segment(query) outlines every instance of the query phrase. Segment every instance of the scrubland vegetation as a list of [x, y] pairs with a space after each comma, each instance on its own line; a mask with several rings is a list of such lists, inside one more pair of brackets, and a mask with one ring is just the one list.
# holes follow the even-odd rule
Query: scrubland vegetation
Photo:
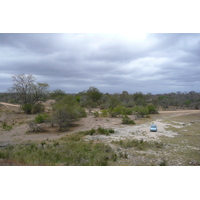
[[[28, 116], [32, 116], [33, 119], [28, 121], [29, 127], [28, 133], [43, 133], [48, 132], [49, 127], [55, 127], [57, 133], [68, 132], [73, 124], [82, 118], [84, 118], [88, 115], [92, 116], [97, 120], [100, 118], [120, 118], [122, 125], [126, 124], [132, 126], [136, 125], [136, 120], [151, 118], [152, 114], [158, 114], [160, 110], [166, 110], [173, 106], [173, 109], [200, 109], [200, 93], [192, 92], [186, 93], [176, 92], [178, 93], [160, 94], [154, 95], [150, 93], [146, 94], [139, 92], [131, 94], [125, 91], [121, 93], [109, 94], [104, 94], [95, 87], [90, 87], [88, 90], [80, 92], [77, 94], [68, 94], [59, 89], [52, 91], [48, 91], [48, 84], [44, 83], [35, 83], [35, 78], [31, 75], [23, 75], [13, 76], [13, 86], [8, 93], [0, 93], [0, 102], [12, 103], [20, 105], [20, 109]], [[116, 132], [111, 128], [107, 129], [102, 127], [96, 128], [67, 135], [58, 140], [53, 141], [49, 140], [40, 142], [31, 142], [24, 144], [10, 145], [4, 148], [0, 149], [0, 159], [14, 162], [20, 165], [108, 165], [112, 165], [120, 159], [128, 159], [128, 153], [117, 152], [111, 146], [100, 141], [87, 141], [84, 137], [89, 136], [102, 135], [109, 136]], [[150, 149], [158, 151], [163, 151], [169, 140], [163, 137], [161, 142], [138, 140], [125, 140], [113, 141], [112, 144], [117, 148], [129, 149], [130, 148], [141, 151], [146, 151]], [[0, 122], [0, 131], [10, 131], [16, 124], [5, 120]], [[46, 108], [43, 102], [49, 100], [53, 100], [50, 106]], [[162, 159], [158, 165], [167, 165], [166, 159]], [[189, 132], [182, 134], [184, 139], [189, 137]], [[134, 120], [129, 117], [134, 115]], [[2, 111], [0, 106], [0, 116]], [[175, 131], [180, 133], [180, 129]], [[195, 153], [195, 158], [199, 156]], [[196, 135], [198, 141], [199, 136]], [[193, 139], [190, 144], [192, 146]]]

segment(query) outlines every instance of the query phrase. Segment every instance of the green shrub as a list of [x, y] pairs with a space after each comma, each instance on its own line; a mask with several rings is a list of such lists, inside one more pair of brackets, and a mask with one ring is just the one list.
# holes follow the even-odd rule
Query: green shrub
[[99, 112], [95, 111], [93, 113], [94, 117], [99, 117], [100, 116]]
[[135, 124], [134, 120], [132, 120], [126, 115], [124, 116], [123, 116], [122, 120], [122, 124]]
[[156, 108], [155, 109], [154, 105], [151, 104], [147, 106], [148, 110], [149, 110], [149, 114], [158, 114], [158, 112]]
[[26, 104], [22, 105], [22, 110], [27, 114], [31, 114], [31, 113], [33, 106], [32, 104]]
[[96, 135], [100, 134], [107, 135], [111, 135], [109, 134], [114, 133], [116, 132], [112, 129], [106, 129], [101, 127], [100, 126], [97, 130], [93, 129], [87, 131], [83, 131], [76, 133], [79, 135], [84, 135], [82, 136], [89, 135]]
[[149, 114], [149, 109], [145, 107], [141, 106], [138, 106], [134, 107], [134, 112], [136, 112], [138, 116], [139, 114], [141, 117], [145, 117], [144, 116]]
[[108, 117], [108, 111], [106, 110], [101, 110], [101, 112], [100, 116], [103, 117]]
[[79, 113], [79, 117], [82, 118], [87, 117], [87, 114], [84, 108], [80, 107], [77, 107]]
[[104, 135], [110, 135], [110, 133], [114, 133], [114, 130], [112, 129], [107, 129], [100, 127], [97, 129], [97, 133], [100, 134], [104, 134], [102, 135], [106, 134]]
[[109, 113], [111, 117], [116, 117], [120, 115], [131, 115], [133, 111], [133, 109], [124, 107], [124, 106], [119, 105], [114, 108], [110, 108], [109, 110]]
[[8, 125], [5, 121], [2, 125], [2, 127], [4, 131], [8, 131], [12, 129], [12, 126]]
[[49, 121], [47, 120], [51, 117], [47, 114], [45, 113], [41, 114], [39, 114], [39, 115], [35, 117], [35, 122], [39, 124], [40, 123], [45, 123], [43, 122]]

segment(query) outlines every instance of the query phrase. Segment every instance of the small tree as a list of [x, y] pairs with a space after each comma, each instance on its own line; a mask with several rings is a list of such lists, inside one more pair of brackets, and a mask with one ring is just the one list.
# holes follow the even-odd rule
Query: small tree
[[124, 116], [123, 116], [122, 120], [122, 124], [135, 124], [134, 120], [132, 120], [126, 115]]
[[144, 115], [148, 115], [149, 113], [149, 109], [142, 106], [138, 106], [134, 107], [134, 110], [137, 114], [138, 115], [142, 117], [144, 117]]
[[23, 74], [19, 75], [16, 75], [12, 76], [13, 82], [13, 86], [10, 90], [11, 93], [14, 94], [14, 98], [20, 103], [23, 109], [26, 113], [31, 113], [31, 107], [32, 107], [39, 101], [45, 100], [45, 98], [48, 93], [47, 88], [49, 87], [48, 84], [44, 83], [35, 83], [36, 80], [34, 76], [32, 75], [28, 75]]
[[57, 90], [52, 91], [50, 95], [50, 97], [56, 100], [60, 100], [67, 94], [65, 92], [59, 89], [55, 89]]
[[78, 103], [73, 96], [67, 95], [64, 98], [53, 105], [53, 110], [52, 119], [53, 123], [55, 123], [59, 125], [59, 130], [61, 131], [64, 130], [62, 129], [67, 130], [72, 123], [82, 117], [85, 117], [86, 115], [86, 114], [85, 110], [78, 105]]
[[87, 96], [94, 102], [96, 102], [101, 99], [102, 95], [102, 94], [98, 89], [94, 87], [90, 87], [86, 92], [86, 96]]
[[158, 114], [158, 112], [156, 108], [155, 109], [154, 105], [151, 104], [147, 106], [148, 110], [149, 110], [149, 114]]

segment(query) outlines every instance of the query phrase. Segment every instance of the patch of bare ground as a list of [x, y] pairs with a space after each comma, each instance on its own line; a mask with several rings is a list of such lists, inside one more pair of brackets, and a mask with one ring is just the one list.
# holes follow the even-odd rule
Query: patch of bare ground
[[[16, 144], [33, 142], [33, 141], [37, 142], [57, 140], [69, 134], [72, 134], [81, 131], [85, 131], [101, 127], [104, 128], [111, 128], [115, 130], [115, 134], [105, 135], [99, 135], [85, 136], [85, 140], [101, 142], [108, 144], [114, 149], [119, 157], [116, 162], [111, 163], [111, 165], [130, 165], [134, 166], [155, 165], [200, 165], [200, 134], [199, 130], [200, 124], [200, 110], [189, 110], [167, 111], [160, 111], [158, 115], [151, 115], [150, 118], [144, 118], [138, 119], [133, 115], [128, 116], [135, 121], [137, 125], [122, 125], [122, 118], [99, 117], [95, 118], [90, 112], [87, 117], [81, 119], [72, 125], [68, 131], [63, 132], [59, 132], [57, 126], [53, 127], [49, 124], [44, 125], [47, 131], [42, 133], [28, 133], [29, 127], [28, 122], [34, 119], [36, 115], [28, 115], [24, 114], [15, 106], [4, 106], [6, 105], [0, 107], [0, 126], [4, 122], [12, 126], [11, 130], [6, 131], [0, 128], [0, 146], [5, 146], [8, 144]], [[163, 144], [142, 149], [138, 149], [135, 147], [125, 148], [114, 142], [121, 140], [133, 141], [131, 140], [145, 141], [154, 144]], [[151, 124], [156, 124], [158, 128], [158, 132], [150, 132], [150, 128]], [[47, 102], [47, 110], [50, 110], [52, 102]]]

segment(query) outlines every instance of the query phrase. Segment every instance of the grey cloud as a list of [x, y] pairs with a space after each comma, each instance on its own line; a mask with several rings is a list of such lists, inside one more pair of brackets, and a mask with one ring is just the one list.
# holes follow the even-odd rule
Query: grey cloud
[[0, 72], [1, 92], [11, 85], [11, 76], [15, 74], [26, 73], [30, 73], [37, 77], [38, 82], [48, 82], [52, 89], [59, 88], [68, 92], [79, 92], [84, 90], [91, 86], [95, 86], [104, 92], [120, 92], [124, 90], [131, 92], [141, 91], [144, 92], [163, 93], [165, 91], [171, 92], [190, 90], [194, 88], [199, 91], [195, 84], [199, 84], [198, 75], [200, 72], [199, 60], [200, 62], [200, 34], [148, 34], [144, 41], [136, 41], [109, 34], [0, 34]]

